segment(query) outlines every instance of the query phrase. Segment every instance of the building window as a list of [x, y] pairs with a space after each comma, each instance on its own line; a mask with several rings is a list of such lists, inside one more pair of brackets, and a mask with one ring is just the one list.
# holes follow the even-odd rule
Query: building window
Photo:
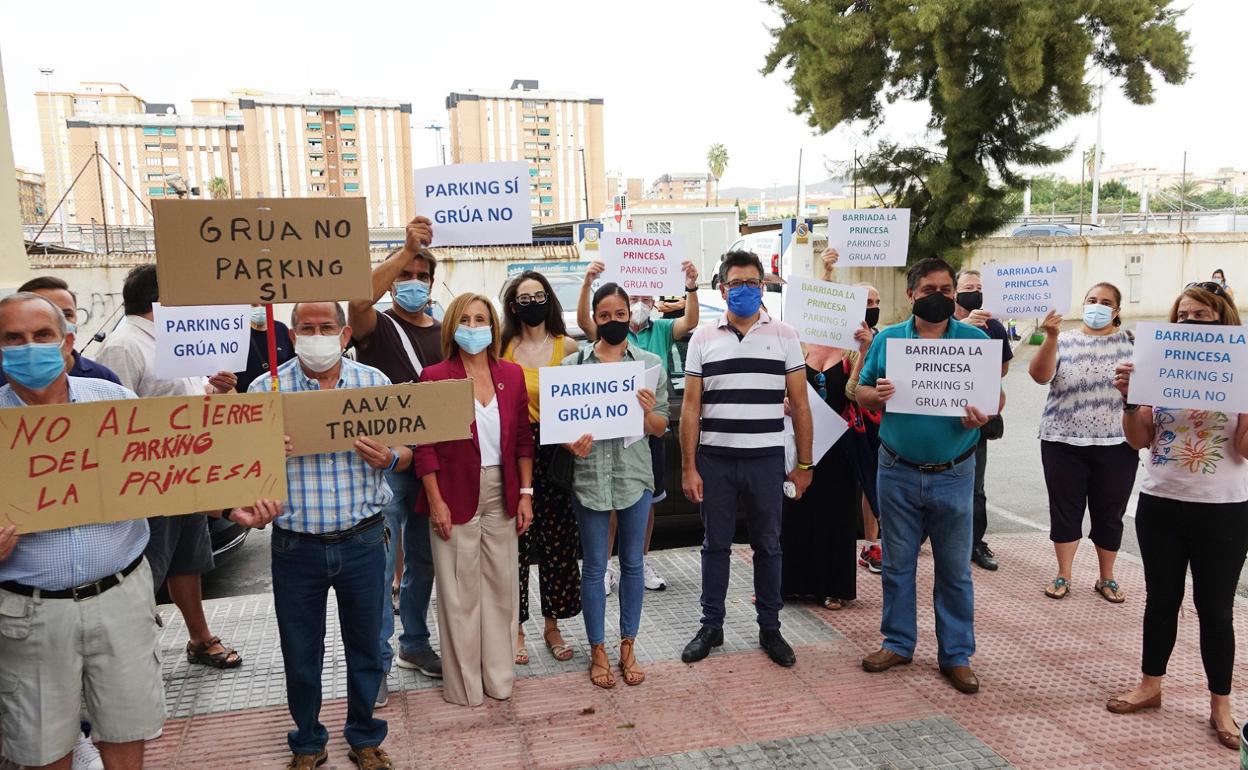
[[151, 182], [158, 181], [163, 182], [164, 178], [164, 173], [148, 173], [146, 176], [147, 181]]
[[538, 149], [539, 145], [535, 142], [525, 142], [524, 149], [534, 150]]
[[159, 130], [162, 136], [176, 136], [176, 129], [172, 127], [163, 127]]
[[356, 162], [357, 158], [357, 153], [342, 153], [342, 160], [345, 162]]
[[307, 142], [310, 148], [317, 150], [321, 149], [323, 142], [321, 139], [308, 139]]
[[161, 157], [148, 157], [145, 162], [146, 166], [151, 166], [158, 167], [162, 165]]
[[342, 108], [338, 111], [340, 116], [353, 116], [357, 113], [354, 108]]
[[540, 202], [544, 204], [553, 204], [553, 196], [542, 195], [540, 198]]
[[163, 197], [165, 193], [165, 189], [163, 185], [159, 186], [149, 187], [148, 191], [149, 197]]
[[342, 123], [340, 127], [342, 131], [355, 131], [355, 123]]
[[346, 182], [343, 187], [345, 192], [359, 192], [359, 182]]
[[344, 138], [342, 141], [342, 147], [355, 147], [357, 143], [357, 139]]
[[319, 121], [314, 123], [307, 123], [307, 130], [312, 131], [322, 131], [322, 125]]
[[325, 169], [317, 169], [311, 169], [309, 174], [313, 177], [325, 177]]
[[306, 117], [315, 118], [319, 117], [319, 111], [312, 109], [308, 109], [305, 111]]
[[529, 170], [529, 176], [532, 177], [536, 177], [538, 174], [538, 169], [530, 167]]
[[537, 132], [539, 136], [550, 136], [551, 132], [550, 128], [538, 128]]
[[309, 159], [313, 161], [321, 161], [324, 159], [324, 155], [321, 153], [313, 153], [309, 155]]
[[147, 126], [148, 127], [143, 127], [143, 134], [146, 136], [155, 136], [159, 134], [159, 128]]
[[353, 178], [358, 177], [359, 173], [358, 169], [344, 169], [343, 174], [344, 178]]
[[654, 221], [645, 223], [645, 234], [670, 234], [672, 231], [672, 221]]
[[546, 182], [539, 185], [542, 190], [552, 190], [552, 183]]
[[314, 192], [324, 192], [326, 188], [326, 184], [310, 184], [310, 190]]
[[548, 107], [548, 103], [543, 101], [524, 100], [522, 105], [524, 109], [544, 109]]
[[546, 217], [553, 216], [553, 210], [549, 209], [543, 209], [541, 216]]

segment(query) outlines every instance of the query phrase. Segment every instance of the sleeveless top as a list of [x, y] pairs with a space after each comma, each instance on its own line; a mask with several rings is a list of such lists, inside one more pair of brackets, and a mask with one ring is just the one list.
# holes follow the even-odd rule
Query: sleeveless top
[[[514, 358], [514, 349], [518, 340], [514, 340], [503, 353], [503, 359], [520, 365], [523, 371], [529, 398], [529, 415], [531, 423], [540, 423], [540, 401], [539, 368], [530, 368], [522, 365]], [[560, 366], [564, 357], [564, 336], [560, 335], [553, 338], [552, 356], [546, 366]]]

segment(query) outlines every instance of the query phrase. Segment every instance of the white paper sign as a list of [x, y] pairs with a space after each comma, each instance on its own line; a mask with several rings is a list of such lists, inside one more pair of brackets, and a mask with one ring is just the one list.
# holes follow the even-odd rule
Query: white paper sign
[[906, 266], [909, 235], [910, 209], [877, 209], [833, 210], [828, 213], [828, 245], [837, 250], [839, 255], [837, 267], [871, 266], [876, 267]]
[[786, 287], [783, 320], [796, 328], [800, 341], [829, 347], [847, 349], [858, 347], [852, 336], [864, 321], [868, 294], [867, 288], [827, 282], [801, 277], [792, 277]]
[[539, 372], [542, 444], [571, 443], [588, 433], [596, 440], [637, 436], [644, 433], [643, 414], [636, 394], [645, 383], [645, 363], [638, 361], [616, 363], [542, 367]]
[[246, 305], [228, 305], [168, 307], [153, 303], [153, 323], [156, 349], [154, 367], [155, 377], [159, 379], [175, 379], [187, 377], [210, 376], [222, 371], [237, 372], [246, 368], [250, 345], [250, 307]]
[[532, 231], [529, 166], [525, 161], [510, 162], [448, 165], [419, 169], [414, 172], [417, 213], [429, 217], [433, 222], [433, 246], [503, 245], [532, 244]]
[[962, 417], [967, 406], [974, 406], [988, 416], [998, 414], [1001, 383], [1002, 340], [945, 339], [901, 339], [891, 338], [886, 340], [886, 376], [897, 390], [886, 405], [887, 412]]
[[1241, 326], [1217, 326], [1140, 322], [1135, 329], [1134, 368], [1130, 382], [1128, 402], [1163, 407], [1211, 410], [1229, 413], [1248, 413], [1248, 345], [1245, 335], [1248, 330]]
[[1070, 310], [1073, 268], [1072, 261], [1065, 261], [1012, 264], [990, 264], [981, 268], [983, 288], [983, 308], [998, 318], [1043, 318], [1051, 311], [1064, 315]]
[[[808, 397], [813, 421], [812, 463], [818, 464], [835, 443], [839, 440], [848, 429], [848, 423], [821, 398], [816, 390], [807, 381]], [[795, 430], [791, 417], [784, 417], [786, 449], [786, 473], [791, 472], [796, 467], [797, 457]]]
[[[662, 366], [656, 366], [645, 371], [645, 388], [655, 392], [657, 397], [657, 388], [660, 376], [662, 372]], [[623, 446], [627, 447], [645, 438], [644, 434], [626, 438]]]
[[601, 277], [602, 282], [616, 282], [631, 296], [684, 296], [685, 274], [680, 265], [685, 257], [679, 237], [669, 234], [648, 234], [625, 232], [603, 232], [601, 238], [600, 257], [605, 267]]

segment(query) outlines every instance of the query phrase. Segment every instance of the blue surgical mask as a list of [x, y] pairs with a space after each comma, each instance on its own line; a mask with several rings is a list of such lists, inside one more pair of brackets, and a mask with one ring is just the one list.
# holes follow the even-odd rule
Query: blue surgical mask
[[252, 325], [259, 327], [265, 327], [267, 323], [267, 314], [265, 306], [260, 306], [250, 308], [250, 321]]
[[76, 336], [77, 330], [77, 326], [75, 323], [71, 323], [67, 322], [66, 327], [66, 334], [75, 334]]
[[459, 347], [468, 354], [474, 355], [486, 349], [493, 342], [493, 334], [491, 326], [469, 327], [461, 324], [457, 327], [454, 338]]
[[44, 389], [52, 383], [64, 372], [65, 368], [61, 342], [53, 343], [32, 343], [2, 348], [2, 364], [4, 373], [9, 380], [31, 390], [39, 391]]
[[743, 285], [729, 290], [727, 298], [727, 307], [732, 314], [740, 318], [749, 318], [759, 311], [762, 303], [762, 289]]
[[430, 289], [429, 285], [419, 280], [408, 280], [394, 283], [392, 296], [395, 303], [407, 312], [417, 312], [421, 310], [428, 304]]
[[1113, 319], [1113, 309], [1107, 306], [1098, 303], [1085, 305], [1083, 313], [1083, 321], [1090, 328], [1097, 330], [1102, 329], [1109, 325]]

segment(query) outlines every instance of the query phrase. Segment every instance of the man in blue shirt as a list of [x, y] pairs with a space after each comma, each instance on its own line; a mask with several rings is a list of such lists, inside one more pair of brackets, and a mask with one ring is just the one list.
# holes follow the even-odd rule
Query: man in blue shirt
[[940, 671], [958, 691], [969, 694], [979, 691], [979, 683], [969, 664], [975, 648], [973, 621], [973, 592], [969, 560], [972, 532], [972, 497], [979, 430], [989, 419], [972, 405], [962, 417], [893, 413], [886, 407], [896, 388], [886, 376], [887, 339], [985, 339], [987, 335], [972, 326], [954, 320], [956, 279], [953, 268], [941, 259], [921, 259], [907, 273], [907, 293], [914, 315], [907, 321], [880, 331], [867, 354], [857, 391], [858, 404], [868, 409], [882, 410], [878, 479], [883, 560], [882, 648], [863, 659], [863, 668], [873, 673], [911, 662], [917, 640], [915, 578], [919, 548], [924, 534], [931, 537], [935, 566], [934, 608], [937, 616], [938, 656]]
[[[77, 308], [76, 297], [64, 280], [51, 276], [39, 276], [28, 281], [18, 288], [18, 292], [30, 292], [46, 298], [61, 311], [67, 321], [67, 333], [75, 336], [77, 332]], [[71, 345], [66, 355], [66, 364], [70, 376], [105, 380], [121, 385], [120, 379], [111, 369], [80, 354]], [[7, 383], [7, 378], [0, 371], [0, 387]]]

